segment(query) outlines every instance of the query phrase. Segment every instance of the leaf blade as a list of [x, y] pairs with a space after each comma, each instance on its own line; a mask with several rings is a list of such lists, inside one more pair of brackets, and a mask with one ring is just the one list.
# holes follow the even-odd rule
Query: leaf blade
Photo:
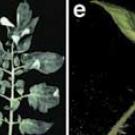
[[93, 3], [103, 8], [106, 12], [110, 14], [113, 20], [116, 24], [120, 30], [128, 39], [134, 43], [135, 43], [135, 13], [133, 13], [133, 12], [121, 7], [122, 6], [117, 6], [117, 5], [105, 2], [103, 2], [95, 0], [96, 1], [91, 1], [91, 3]]
[[35, 85], [30, 88], [30, 96], [28, 97], [28, 101], [29, 105], [33, 107], [33, 109], [38, 110], [43, 113], [49, 112], [48, 111], [48, 109], [50, 109], [58, 105], [60, 101], [59, 94], [59, 89], [55, 86], [48, 86], [44, 83], [40, 83], [42, 84]]
[[27, 118], [28, 119], [23, 119], [20, 124], [19, 127], [19, 129], [22, 134], [28, 134], [33, 135], [34, 134], [38, 134], [38, 135], [46, 133], [52, 126], [53, 124], [52, 123], [48, 123], [40, 120], [36, 120]]
[[24, 57], [22, 61], [24, 64], [26, 69], [31, 70], [29, 69], [34, 69], [39, 71], [40, 72], [44, 74], [50, 74], [55, 72], [59, 70], [62, 66], [64, 62], [64, 58], [60, 55], [56, 53], [48, 52], [33, 52], [35, 53], [27, 54], [26, 57]]
[[30, 21], [32, 17], [32, 10], [31, 12], [29, 4], [26, 2], [21, 2], [18, 7], [17, 10], [17, 26], [22, 28], [23, 29]]

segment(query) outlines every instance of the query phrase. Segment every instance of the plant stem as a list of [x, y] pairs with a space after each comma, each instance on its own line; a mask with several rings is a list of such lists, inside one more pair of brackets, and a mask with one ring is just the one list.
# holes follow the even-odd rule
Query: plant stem
[[11, 78], [12, 78], [11, 82], [12, 80], [11, 85], [11, 95], [10, 108], [11, 108], [9, 112], [9, 124], [8, 135], [12, 135], [13, 131], [13, 124], [14, 114], [12, 113], [14, 113], [12, 109], [12, 102], [14, 98], [14, 85], [15, 77], [14, 64], [14, 44], [12, 44], [11, 49], [11, 56], [12, 54], [11, 63]]
[[122, 127], [123, 129], [127, 121], [135, 111], [135, 101], [129, 108], [121, 117], [112, 128], [107, 135], [117, 135], [121, 133], [121, 134], [125, 132], [123, 130], [122, 132]]

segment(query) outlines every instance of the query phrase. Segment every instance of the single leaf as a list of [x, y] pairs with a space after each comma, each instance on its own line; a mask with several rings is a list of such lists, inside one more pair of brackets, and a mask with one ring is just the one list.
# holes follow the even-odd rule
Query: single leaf
[[105, 9], [111, 16], [114, 21], [121, 31], [127, 38], [133, 42], [135, 42], [135, 13], [124, 8], [123, 8], [120, 6], [115, 5], [110, 3], [98, 1], [97, 0], [93, 1], [90, 2], [98, 5]]
[[22, 79], [18, 80], [17, 80], [15, 84], [16, 87], [19, 88], [24, 88], [25, 83], [24, 80], [20, 80]]
[[8, 69], [10, 65], [10, 64], [8, 60], [4, 60], [6, 61], [3, 61], [2, 66], [4, 69]]
[[52, 108], [58, 105], [60, 101], [58, 100], [60, 100], [59, 95], [59, 89], [57, 87], [53, 86], [48, 86], [44, 83], [40, 83], [42, 84], [35, 85], [30, 88], [30, 96], [28, 97], [28, 101], [29, 105], [33, 107], [34, 109], [38, 109], [40, 112], [44, 113], [48, 112], [48, 109]]
[[20, 123], [22, 120], [21, 115], [18, 115], [17, 117], [17, 121]]
[[5, 94], [6, 90], [6, 88], [10, 88], [11, 86], [10, 82], [9, 82], [6, 80], [1, 80], [0, 83], [0, 94]]
[[16, 67], [20, 66], [20, 60], [18, 56], [17, 55], [14, 59], [14, 64]]
[[4, 117], [4, 121], [7, 122], [8, 122], [8, 118], [6, 117]]
[[24, 89], [22, 88], [17, 88], [16, 90], [19, 95], [23, 95], [24, 91]]
[[10, 102], [12, 102], [11, 107], [12, 110], [14, 111], [18, 109], [20, 105], [20, 101], [16, 99], [15, 99]]
[[24, 70], [20, 70], [22, 69], [18, 70], [15, 72], [15, 75], [19, 76], [20, 75], [24, 73]]
[[22, 95], [24, 93], [24, 89], [25, 83], [23, 80], [17, 80], [15, 84], [16, 90], [19, 95]]
[[3, 122], [3, 115], [1, 111], [0, 113], [0, 126], [2, 126]]
[[4, 95], [6, 91], [6, 87], [5, 86], [1, 84], [2, 82], [1, 80], [0, 83], [0, 94], [3, 94]]
[[28, 3], [26, 2], [21, 2], [18, 7], [17, 10], [17, 27], [22, 28], [20, 29], [24, 29], [24, 27], [26, 27], [31, 20], [32, 16], [32, 10], [31, 12], [30, 7]]
[[2, 65], [4, 59], [5, 60], [11, 60], [11, 53], [8, 52], [4, 50], [2, 42], [0, 40], [0, 65]]
[[3, 109], [7, 111], [11, 110], [10, 106], [8, 105], [6, 105], [2, 108], [5, 108]]
[[23, 119], [20, 124], [19, 127], [19, 129], [22, 135], [23, 134], [24, 135], [25, 134], [36, 135], [40, 135], [45, 133], [51, 128], [53, 124], [52, 123], [48, 123], [40, 120], [36, 120], [27, 118], [28, 119]]
[[6, 52], [4, 51], [2, 58], [5, 60], [11, 60], [12, 57], [10, 52]]
[[11, 88], [11, 83], [7, 80], [3, 80], [2, 83], [2, 85], [8, 88]]
[[30, 35], [28, 36], [26, 36], [20, 40], [17, 46], [17, 51], [18, 53], [22, 53], [29, 50], [31, 44], [32, 36]]
[[22, 62], [24, 63], [26, 69], [35, 69], [42, 73], [47, 74], [53, 73], [60, 69], [62, 67], [64, 59], [62, 56], [56, 53], [48, 52], [42, 53], [44, 52], [35, 52], [30, 54], [26, 54], [22, 55], [25, 57], [22, 58]]

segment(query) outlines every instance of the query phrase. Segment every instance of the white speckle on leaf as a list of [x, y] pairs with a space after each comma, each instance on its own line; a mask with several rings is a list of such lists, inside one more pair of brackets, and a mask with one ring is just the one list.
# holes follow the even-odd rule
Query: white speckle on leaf
[[1, 17], [0, 20], [0, 24], [4, 26], [13, 27], [14, 29], [15, 26], [9, 19], [5, 17]]
[[18, 45], [19, 39], [20, 41], [20, 36], [18, 35], [12, 35], [12, 39], [16, 45], [17, 43]]
[[22, 38], [24, 36], [30, 34], [30, 30], [31, 29], [27, 28], [25, 29], [24, 29], [21, 35]]
[[56, 89], [56, 90], [53, 94], [54, 97], [59, 97], [59, 89]]
[[32, 66], [32, 68], [39, 69], [40, 69], [40, 61], [39, 60], [35, 60], [35, 61]]

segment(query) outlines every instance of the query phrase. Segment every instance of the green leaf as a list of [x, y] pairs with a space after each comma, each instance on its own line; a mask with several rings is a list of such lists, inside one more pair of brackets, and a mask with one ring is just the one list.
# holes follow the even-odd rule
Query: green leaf
[[34, 134], [40, 135], [45, 133], [51, 128], [53, 124], [52, 123], [48, 123], [40, 120], [36, 120], [27, 118], [28, 119], [23, 119], [20, 124], [19, 127], [19, 129], [21, 133], [22, 134], [24, 135], [25, 134], [35, 135]]
[[6, 105], [2, 108], [5, 108], [3, 109], [7, 111], [11, 110], [10, 106], [8, 105]]
[[4, 51], [2, 58], [5, 60], [11, 60], [12, 56], [11, 57], [11, 53], [7, 52]]
[[17, 117], [17, 121], [20, 123], [22, 120], [21, 115], [18, 115]]
[[135, 42], [135, 13], [133, 13], [133, 12], [121, 7], [122, 6], [118, 6], [110, 3], [98, 1], [96, 0], [94, 1], [92, 1], [90, 2], [96, 4], [100, 6], [109, 13], [114, 21], [121, 31], [127, 38], [133, 42]]
[[8, 88], [11, 88], [11, 83], [9, 81], [5, 80], [3, 80], [2, 83], [2, 85]]
[[40, 83], [42, 84], [35, 85], [30, 88], [30, 96], [28, 97], [28, 101], [29, 105], [33, 107], [34, 109], [38, 109], [40, 112], [44, 113], [48, 112], [48, 109], [52, 108], [58, 105], [60, 101], [58, 100], [60, 100], [59, 95], [59, 89], [57, 87], [53, 86], [48, 86], [44, 83]]
[[15, 84], [16, 89], [15, 89], [19, 95], [22, 95], [24, 92], [24, 88], [25, 82], [22, 80], [17, 80], [17, 82]]
[[24, 73], [24, 70], [20, 70], [22, 69], [18, 70], [15, 72], [15, 75], [19, 76], [20, 75]]
[[17, 88], [16, 90], [19, 95], [23, 95], [24, 91], [24, 89], [22, 88]]
[[4, 117], [4, 121], [8, 123], [8, 118], [6, 117]]
[[17, 46], [17, 51], [18, 53], [22, 53], [29, 50], [31, 44], [32, 36], [30, 35], [28, 36], [26, 36], [20, 40]]
[[2, 126], [3, 122], [3, 115], [1, 111], [0, 113], [0, 126]]
[[30, 7], [28, 3], [26, 2], [21, 2], [18, 7], [17, 10], [17, 26], [22, 29], [27, 26], [30, 21], [31, 21], [32, 15], [32, 10], [31, 12]]
[[8, 80], [3, 80], [1, 81], [0, 82], [0, 94], [5, 94], [6, 90], [6, 88], [10, 88], [11, 87], [10, 82], [6, 81]]
[[16, 67], [20, 66], [20, 60], [18, 56], [17, 55], [14, 59], [14, 64]]
[[15, 84], [16, 87], [19, 88], [24, 88], [25, 83], [24, 80], [17, 80]]
[[0, 40], [0, 66], [3, 62], [3, 60], [10, 60], [11, 58], [11, 53], [7, 52], [4, 50], [2, 42]]
[[14, 111], [18, 109], [20, 105], [20, 101], [16, 99], [13, 99], [11, 102], [11, 109]]
[[35, 52], [30, 54], [26, 54], [22, 55], [24, 56], [22, 59], [22, 61], [25, 67], [25, 69], [29, 70], [31, 69], [35, 69], [42, 73], [47, 74], [53, 73], [60, 69], [62, 67], [64, 59], [61, 55], [55, 53], [49, 52], [44, 52], [46, 53], [40, 52]]
[[8, 60], [4, 60], [6, 61], [3, 61], [2, 66], [3, 68], [8, 69], [10, 65], [10, 64]]

